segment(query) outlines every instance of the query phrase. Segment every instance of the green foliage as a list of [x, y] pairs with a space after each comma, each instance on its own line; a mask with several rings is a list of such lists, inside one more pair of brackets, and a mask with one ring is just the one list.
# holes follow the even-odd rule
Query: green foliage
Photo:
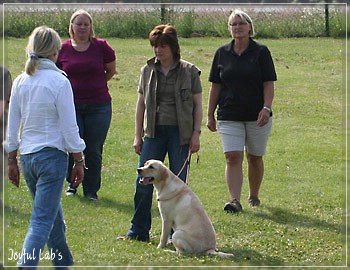
[[148, 11], [140, 9], [136, 11], [122, 11], [118, 12], [117, 10], [94, 12], [94, 18], [96, 18], [95, 28], [95, 32], [100, 36], [109, 37], [130, 38], [137, 37], [147, 38], [150, 30], [156, 25], [160, 24], [160, 20], [155, 11]]
[[[208, 77], [212, 58], [217, 47], [229, 42], [230, 38], [180, 38], [182, 57], [195, 64], [202, 70], [203, 102], [204, 115], [201, 139], [200, 162], [196, 163], [196, 156], [193, 156], [188, 184], [199, 197], [216, 229], [218, 250], [233, 252], [237, 257], [232, 261], [222, 260], [218, 257], [204, 256], [178, 256], [157, 248], [161, 230], [161, 219], [154, 199], [152, 213], [151, 243], [144, 243], [116, 240], [116, 236], [125, 234], [129, 228], [133, 212], [133, 197], [138, 157], [133, 151], [134, 118], [139, 70], [153, 53], [147, 39], [107, 39], [117, 52], [118, 75], [109, 82], [110, 90], [113, 100], [113, 119], [104, 150], [102, 186], [99, 196], [100, 200], [95, 203], [84, 200], [81, 188], [76, 197], [67, 197], [62, 193], [62, 200], [67, 226], [67, 238], [75, 259], [75, 265], [85, 269], [91, 266], [120, 266], [130, 270], [144, 265], [144, 269], [162, 269], [166, 266], [176, 266], [180, 269], [196, 266], [203, 269], [229, 267], [281, 266], [329, 267], [345, 265], [346, 215], [345, 189], [344, 114], [345, 102], [343, 62], [345, 58], [345, 40], [328, 38], [306, 39], [257, 39], [268, 46], [275, 62], [278, 78], [273, 109], [274, 122], [265, 159], [265, 175], [261, 190], [261, 207], [249, 208], [246, 200], [248, 193], [247, 173], [245, 164], [242, 200], [244, 212], [239, 215], [224, 214], [223, 205], [229, 198], [224, 176], [225, 163], [219, 134], [209, 132], [205, 126], [209, 84]], [[18, 190], [6, 180], [4, 190], [5, 203], [4, 253], [5, 265], [14, 266], [16, 262], [8, 260], [10, 248], [20, 252], [27, 229], [31, 206], [31, 199], [23, 179]], [[26, 39], [10, 39], [5, 42], [8, 56], [8, 66], [14, 78], [23, 70], [25, 59], [24, 50]], [[41, 261], [41, 266], [50, 265], [49, 261]]]
[[174, 24], [174, 25], [176, 28], [181, 37], [187, 38], [190, 37], [193, 32], [194, 22], [195, 18], [194, 17], [194, 12], [190, 11], [188, 12], [183, 12], [176, 14], [179, 16], [174, 17], [172, 24]]
[[331, 36], [340, 37], [345, 37], [347, 33], [346, 30], [346, 26], [349, 30], [350, 24], [349, 20], [347, 25], [346, 24], [346, 20], [349, 15], [349, 13], [348, 12], [347, 17], [345, 16], [344, 15], [340, 10], [335, 9], [331, 9], [330, 14], [330, 21], [329, 25]]
[[73, 12], [62, 9], [54, 9], [50, 10], [48, 9], [44, 11], [39, 9], [30, 9], [25, 11], [16, 11], [6, 12], [5, 14], [4, 27], [5, 25], [4, 34], [6, 36], [16, 37], [18, 38], [22, 37], [26, 37], [30, 35], [34, 28], [42, 25], [46, 25], [53, 28], [62, 36], [68, 36], [68, 30], [69, 20]]
[[[123, 38], [138, 37], [145, 38], [153, 27], [161, 23], [169, 23], [175, 25], [181, 37], [202, 36], [229, 37], [230, 33], [227, 29], [227, 20], [233, 7], [203, 5], [189, 7], [178, 5], [168, 5], [164, 7], [153, 6], [143, 7], [132, 6], [125, 8], [117, 6], [106, 8], [92, 8], [87, 4], [86, 9], [91, 13], [94, 19], [96, 34], [100, 36]], [[315, 37], [326, 36], [325, 11], [323, 5], [317, 5], [306, 8], [299, 6], [283, 6], [254, 8], [242, 5], [243, 9], [253, 18], [258, 37], [265, 38], [300, 37]], [[68, 32], [69, 17], [75, 10], [66, 5], [61, 8], [48, 6], [23, 9], [10, 6], [5, 6], [4, 16], [5, 14], [4, 32], [6, 36], [15, 37], [27, 37], [36, 26], [47, 25], [58, 31], [60, 35], [66, 36]], [[346, 33], [346, 13], [345, 6], [337, 5], [331, 6], [329, 13], [329, 23], [330, 37], [344, 37]]]

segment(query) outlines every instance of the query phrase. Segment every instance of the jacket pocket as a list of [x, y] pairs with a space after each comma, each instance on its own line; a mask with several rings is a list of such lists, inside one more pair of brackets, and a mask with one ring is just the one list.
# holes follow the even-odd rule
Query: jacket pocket
[[187, 100], [192, 99], [192, 92], [190, 87], [188, 88], [182, 88], [180, 91], [180, 95], [181, 101], [189, 101]]

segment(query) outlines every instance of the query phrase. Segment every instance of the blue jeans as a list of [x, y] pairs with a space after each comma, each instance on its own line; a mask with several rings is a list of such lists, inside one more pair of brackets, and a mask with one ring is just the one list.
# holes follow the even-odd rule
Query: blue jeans
[[[176, 175], [178, 174], [186, 161], [187, 157], [188, 157], [189, 145], [180, 145], [179, 130], [177, 126], [156, 126], [155, 138], [145, 138], [144, 141], [139, 162], [139, 167], [143, 166], [146, 161], [150, 159], [155, 159], [163, 161], [168, 153], [170, 171], [171, 170]], [[136, 182], [136, 188], [134, 196], [134, 214], [131, 223], [133, 224], [127, 234], [130, 237], [138, 238], [140, 240], [145, 241], [149, 239], [149, 231], [151, 228], [151, 211], [153, 191], [153, 185], [149, 185], [145, 186], [139, 183], [140, 177], [137, 175]], [[179, 178], [186, 182], [188, 163], [187, 162], [179, 177]]]
[[[112, 109], [111, 102], [107, 104], [95, 105], [80, 105], [76, 104], [76, 114], [80, 137], [85, 141], [86, 149], [84, 150], [85, 162], [87, 169], [84, 173], [84, 179], [82, 183], [84, 195], [96, 195], [101, 186], [101, 174], [102, 162], [103, 146], [110, 126], [112, 114]], [[67, 181], [70, 182], [71, 169], [73, 165], [73, 157], [70, 155], [68, 171], [67, 177]]]
[[65, 230], [66, 230], [61, 203], [61, 198], [63, 185], [67, 170], [67, 154], [55, 148], [44, 148], [38, 152], [30, 154], [21, 155], [21, 168], [28, 187], [34, 201], [28, 230], [24, 242], [22, 252], [23, 255], [18, 262], [18, 266], [27, 267], [33, 267], [37, 266], [41, 258], [48, 258], [40, 254], [46, 243], [48, 247], [49, 258], [56, 267], [69, 266], [73, 264], [73, 257], [66, 241]]

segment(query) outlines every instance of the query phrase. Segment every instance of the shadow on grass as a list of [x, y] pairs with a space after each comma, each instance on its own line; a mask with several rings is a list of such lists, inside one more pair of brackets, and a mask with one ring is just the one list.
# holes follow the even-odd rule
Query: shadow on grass
[[124, 201], [113, 200], [109, 198], [105, 197], [101, 197], [96, 201], [92, 201], [87, 198], [82, 196], [77, 195], [74, 197], [77, 197], [82, 204], [87, 204], [100, 208], [106, 208], [117, 209], [120, 211], [128, 213], [132, 213], [133, 211], [133, 204], [129, 202], [128, 203], [122, 202]]
[[307, 215], [304, 215], [293, 213], [289, 210], [278, 207], [265, 206], [260, 209], [265, 209], [269, 212], [262, 211], [251, 213], [260, 218], [265, 219], [269, 219], [277, 223], [282, 224], [287, 224], [297, 226], [321, 228], [336, 231], [341, 234], [345, 233], [345, 225], [341, 224], [342, 225], [335, 224], [331, 222], [328, 222], [319, 218], [314, 218]]
[[230, 250], [223, 250], [221, 251], [228, 252], [235, 254], [235, 257], [234, 262], [241, 264], [239, 265], [261, 266], [280, 266], [284, 265], [284, 261], [279, 258], [275, 256], [269, 256], [263, 255], [251, 249], [234, 249]]
[[[15, 207], [17, 206], [10, 206], [5, 204], [3, 210], [4, 208], [4, 217], [5, 221], [11, 217], [9, 216], [13, 217], [18, 220], [22, 220], [26, 221], [30, 219], [31, 213], [31, 211], [24, 212], [20, 211], [17, 210], [19, 209]], [[31, 204], [28, 209], [31, 210]]]
[[[92, 201], [85, 197], [78, 195], [78, 194], [74, 196], [79, 199], [80, 203], [84, 204], [88, 204], [97, 208], [105, 208], [116, 209], [121, 212], [128, 213], [132, 216], [134, 212], [133, 195], [133, 193], [131, 196], [129, 201], [128, 202], [122, 201], [118, 201], [117, 199], [113, 199], [103, 196], [105, 197], [99, 197], [98, 201]], [[152, 217], [160, 217], [160, 214], [157, 205], [153, 205], [151, 209], [152, 213]]]
[[[228, 253], [232, 253], [235, 257], [232, 259], [226, 260], [228, 259], [222, 259], [218, 256], [213, 255], [195, 254], [187, 254], [179, 255], [175, 252], [175, 248], [172, 244], [168, 244], [166, 248], [162, 251], [170, 253], [171, 255], [170, 251], [174, 252], [173, 255], [176, 256], [188, 258], [195, 258], [194, 262], [202, 258], [202, 259], [209, 258], [205, 262], [212, 266], [214, 265], [218, 265], [218, 262], [222, 262], [222, 265], [227, 265], [227, 262], [230, 261], [233, 263], [243, 266], [279, 266], [284, 265], [285, 262], [278, 257], [274, 256], [268, 256], [265, 254], [261, 254], [258, 252], [251, 249], [245, 249], [223, 248], [219, 248], [218, 251]], [[151, 247], [152, 245], [155, 249], [159, 243], [159, 239], [153, 238], [149, 244]]]

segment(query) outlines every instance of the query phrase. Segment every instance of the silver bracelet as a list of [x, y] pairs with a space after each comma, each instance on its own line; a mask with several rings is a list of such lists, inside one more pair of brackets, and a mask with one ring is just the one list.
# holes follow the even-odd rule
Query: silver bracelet
[[83, 168], [87, 170], [88, 169], [85, 164], [85, 160], [84, 157], [78, 160], [74, 160], [73, 168], [79, 164], [82, 164]]
[[74, 164], [76, 164], [84, 162], [84, 158], [78, 160], [74, 160]]
[[271, 108], [270, 108], [266, 106], [264, 106], [263, 109], [268, 110], [266, 111], [271, 112]]

